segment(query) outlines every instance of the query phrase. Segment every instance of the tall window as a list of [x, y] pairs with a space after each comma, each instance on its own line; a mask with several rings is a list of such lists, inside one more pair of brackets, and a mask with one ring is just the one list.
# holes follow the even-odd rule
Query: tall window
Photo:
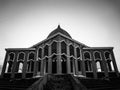
[[97, 60], [96, 63], [97, 72], [101, 72], [102, 71], [101, 62], [100, 60]]
[[67, 73], [67, 57], [64, 55], [62, 55], [61, 59], [62, 69], [62, 73]]
[[48, 58], [46, 58], [44, 59], [45, 67], [45, 72], [48, 73]]
[[78, 47], [76, 48], [77, 58], [81, 57], [80, 56], [80, 48]]
[[8, 59], [6, 70], [8, 72], [12, 72], [13, 62], [15, 57], [15, 53], [11, 52], [10, 54], [9, 52]]
[[41, 60], [38, 60], [38, 72], [42, 71], [41, 70]]
[[67, 51], [67, 46], [65, 42], [63, 40], [61, 43], [61, 53], [65, 53], [66, 55]]
[[17, 61], [16, 72], [21, 73], [22, 73], [23, 66], [23, 62], [21, 61], [19, 61], [18, 63]]
[[74, 60], [75, 60], [72, 56], [70, 59], [70, 65], [71, 71], [73, 74], [74, 66]]
[[79, 62], [77, 62], [78, 64], [78, 71], [81, 71], [81, 60], [80, 59], [76, 60]]
[[57, 42], [53, 42], [51, 46], [53, 47], [51, 47], [52, 49], [52, 54], [55, 53], [57, 53]]
[[44, 48], [44, 56], [48, 56], [48, 52], [49, 46], [47, 44]]
[[74, 57], [74, 49], [73, 45], [71, 45], [69, 46], [70, 56], [72, 56], [73, 55]]
[[106, 51], [105, 53], [105, 57], [107, 66], [108, 71], [114, 71], [114, 69], [112, 59], [110, 52]]
[[57, 73], [57, 57], [58, 56], [54, 55], [52, 57], [52, 72], [53, 74]]
[[38, 57], [41, 58], [42, 58], [42, 48], [39, 48], [38, 53]]
[[34, 57], [34, 52], [30, 52], [29, 55], [28, 61], [29, 60], [27, 63], [27, 71], [29, 72], [33, 72], [34, 68], [34, 59], [35, 55]]
[[85, 60], [85, 67], [86, 71], [92, 71], [92, 62], [89, 60]]

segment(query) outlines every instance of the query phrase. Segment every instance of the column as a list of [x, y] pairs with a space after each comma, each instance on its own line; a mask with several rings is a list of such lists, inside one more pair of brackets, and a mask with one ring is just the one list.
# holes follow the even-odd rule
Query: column
[[8, 51], [6, 51], [6, 53], [3, 66], [2, 68], [1, 77], [2, 79], [4, 75], [7, 67], [6, 68], [7, 64], [8, 56]]
[[37, 60], [38, 62], [38, 47], [35, 52], [34, 63], [34, 67], [33, 76], [36, 76], [37, 75], [38, 67]]
[[68, 43], [67, 46], [67, 73], [70, 74], [71, 73], [70, 70], [70, 53]]
[[61, 42], [59, 42], [61, 41], [57, 42], [57, 73], [60, 74], [61, 74]]
[[11, 78], [14, 78], [15, 76], [15, 71], [17, 63], [17, 60], [18, 52], [19, 51], [15, 52], [15, 58], [13, 64], [11, 76]]
[[101, 51], [102, 60], [104, 71], [105, 77], [106, 77], [110, 76], [108, 74], [107, 66], [104, 55], [104, 51]]
[[113, 50], [111, 50], [112, 61], [114, 68], [115, 71], [117, 76], [119, 76], [119, 74], [117, 66], [114, 55]]
[[92, 63], [93, 72], [94, 78], [97, 78], [97, 74], [96, 65], [93, 54], [93, 51], [90, 51], [91, 55]]
[[86, 72], [85, 68], [84, 57], [83, 50], [81, 48], [81, 52], [82, 64], [82, 75], [86, 76]]
[[26, 51], [25, 54], [25, 59], [23, 65], [23, 67], [22, 78], [25, 78], [26, 77], [27, 65], [28, 53], [30, 52]]
[[49, 49], [48, 52], [49, 50], [48, 56], [49, 54], [48, 63], [48, 73], [51, 74], [52, 72], [52, 61], [50, 56], [51, 54], [51, 45], [49, 45]]

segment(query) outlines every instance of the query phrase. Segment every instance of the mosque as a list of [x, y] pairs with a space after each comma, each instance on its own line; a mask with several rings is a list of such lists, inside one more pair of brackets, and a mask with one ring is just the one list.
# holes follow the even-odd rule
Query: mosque
[[[117, 77], [119, 77], [119, 74], [114, 55], [113, 48], [114, 47], [91, 47], [73, 39], [68, 32], [67, 32], [58, 25], [58, 27], [50, 33], [46, 39], [28, 48], [6, 48], [6, 54], [3, 66], [1, 75], [1, 79], [6, 78], [9, 80], [16, 80], [16, 82], [21, 82], [17, 80], [26, 80], [31, 79], [34, 81], [34, 82], [38, 82], [40, 84], [35, 84], [33, 83], [30, 85], [28, 90], [82, 90], [87, 90], [87, 88], [80, 84], [81, 87], [77, 86], [79, 88], [84, 87], [84, 89], [77, 89], [73, 88], [65, 89], [48, 89], [50, 88], [45, 89], [45, 85], [49, 86], [47, 81], [49, 81], [50, 77], [54, 77], [53, 79], [60, 81], [63, 80], [64, 82], [63, 78], [68, 81], [71, 77], [74, 79], [71, 84], [74, 88], [77, 85], [73, 84], [74, 80], [77, 82], [75, 78], [75, 77], [87, 79], [96, 79], [94, 80], [101, 79], [107, 79]], [[35, 86], [40, 88], [39, 89], [35, 89]], [[27, 90], [27, 89], [22, 88], [22, 90]], [[70, 85], [69, 81], [67, 85]], [[36, 79], [37, 78], [38, 80], [34, 80], [32, 79]], [[15, 89], [10, 89], [10, 90], [14, 90]], [[30, 88], [32, 85], [32, 89]], [[43, 79], [38, 79], [39, 78], [41, 78]]]

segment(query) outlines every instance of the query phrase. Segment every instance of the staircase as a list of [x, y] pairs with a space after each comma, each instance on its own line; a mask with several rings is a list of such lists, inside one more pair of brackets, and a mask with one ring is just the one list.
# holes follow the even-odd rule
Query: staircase
[[75, 78], [70, 74], [61, 74], [57, 75], [47, 75], [41, 80], [39, 80], [32, 85], [32, 86], [27, 89], [28, 90], [87, 90], [80, 82], [75, 79], [77, 78]]

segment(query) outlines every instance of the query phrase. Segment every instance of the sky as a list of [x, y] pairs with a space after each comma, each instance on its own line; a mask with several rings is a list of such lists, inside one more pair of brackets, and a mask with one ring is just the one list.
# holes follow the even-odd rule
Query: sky
[[5, 54], [5, 48], [27, 48], [47, 38], [48, 34], [55, 29], [56, 29], [59, 24], [60, 24], [61, 28], [62, 28], [68, 32], [72, 37], [74, 39], [91, 47], [114, 47], [114, 50], [115, 58], [120, 72], [120, 19], [120, 1], [118, 0], [0, 0], [0, 65], [2, 65], [4, 60]]

